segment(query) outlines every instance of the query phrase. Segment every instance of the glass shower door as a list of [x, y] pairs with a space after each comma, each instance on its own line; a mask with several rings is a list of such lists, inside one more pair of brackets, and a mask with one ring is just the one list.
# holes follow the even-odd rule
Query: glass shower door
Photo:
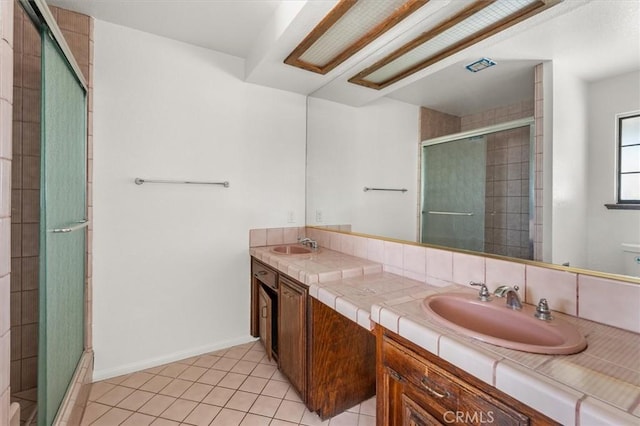
[[40, 294], [38, 384], [38, 425], [43, 426], [52, 424], [84, 349], [84, 304], [86, 200], [86, 94], [64, 56], [47, 31], [43, 29], [42, 38], [42, 130], [40, 264]]
[[450, 247], [478, 251], [483, 251], [484, 247], [486, 154], [486, 138], [481, 136], [452, 141], [423, 147], [423, 167], [422, 220], [421, 242]]

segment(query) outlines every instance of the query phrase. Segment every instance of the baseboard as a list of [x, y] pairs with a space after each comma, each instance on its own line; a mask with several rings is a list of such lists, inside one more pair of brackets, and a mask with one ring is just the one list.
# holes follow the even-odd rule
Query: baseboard
[[118, 367], [98, 370], [94, 370], [93, 375], [93, 382], [95, 382], [139, 371], [188, 358], [238, 345], [256, 341], [257, 339], [250, 336], [244, 336], [228, 340], [183, 351], [176, 352], [157, 357], [147, 359], [142, 361], [126, 364]]

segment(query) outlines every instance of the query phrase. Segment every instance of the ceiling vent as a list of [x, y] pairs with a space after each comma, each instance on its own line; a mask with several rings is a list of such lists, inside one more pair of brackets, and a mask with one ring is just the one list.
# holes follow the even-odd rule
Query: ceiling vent
[[482, 58], [470, 64], [466, 65], [466, 69], [470, 71], [475, 73], [490, 67], [496, 65], [496, 62], [488, 58]]

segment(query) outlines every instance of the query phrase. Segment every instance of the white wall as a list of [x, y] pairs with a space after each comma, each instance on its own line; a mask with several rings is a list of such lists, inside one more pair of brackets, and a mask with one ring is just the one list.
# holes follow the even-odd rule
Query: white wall
[[[553, 61], [553, 72], [552, 153], [545, 152], [546, 155], [552, 154], [551, 189], [545, 184], [545, 193], [550, 189], [552, 200], [552, 220], [551, 259], [546, 258], [543, 260], [558, 264], [569, 262], [571, 266], [582, 267], [586, 264], [587, 254], [587, 229], [586, 210], [588, 189], [587, 178], [589, 172], [587, 162], [587, 98], [586, 83], [569, 71], [570, 65], [560, 61]], [[543, 220], [547, 220], [546, 215]]]
[[[93, 294], [95, 379], [112, 376], [249, 340], [249, 270], [248, 237], [250, 228], [304, 225], [305, 121], [305, 97], [242, 82], [245, 65], [241, 59], [96, 20], [95, 26], [94, 143], [94, 251]], [[193, 185], [133, 184], [134, 177], [167, 179], [230, 180], [230, 188]], [[292, 211], [298, 223], [287, 223], [288, 211]]]
[[623, 274], [624, 268], [622, 258], [621, 243], [640, 244], [640, 210], [608, 210], [603, 205], [609, 203], [616, 204], [617, 141], [616, 114], [631, 112], [640, 110], [640, 72], [636, 71], [588, 84], [588, 130], [589, 152], [588, 158], [589, 170], [588, 178], [589, 192], [587, 216], [588, 224], [588, 261], [586, 268]]
[[[356, 108], [316, 98], [309, 98], [308, 127], [307, 204], [307, 224], [314, 225], [352, 224], [352, 232], [357, 232], [415, 241], [417, 236], [419, 107], [385, 98], [376, 101], [366, 106]], [[407, 188], [408, 192], [363, 192], [364, 186], [383, 188]], [[319, 210], [322, 216], [321, 222], [316, 214]]]

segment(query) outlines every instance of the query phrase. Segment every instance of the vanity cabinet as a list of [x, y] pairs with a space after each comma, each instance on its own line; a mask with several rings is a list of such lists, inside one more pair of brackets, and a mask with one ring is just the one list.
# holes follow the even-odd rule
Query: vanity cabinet
[[277, 359], [278, 353], [278, 273], [274, 270], [266, 265], [254, 259], [253, 258], [251, 266], [252, 277], [251, 282], [251, 316], [250, 320], [251, 328], [250, 332], [253, 337], [259, 337], [264, 345], [268, 360]]
[[308, 295], [308, 286], [252, 258], [251, 311], [251, 334], [263, 341], [266, 351], [277, 361], [279, 369], [288, 379], [310, 411], [317, 412], [322, 419], [334, 416], [375, 395], [376, 387], [376, 345], [375, 335], [339, 313]]
[[281, 371], [298, 391], [300, 395], [305, 395], [306, 391], [307, 362], [307, 299], [308, 291], [307, 287], [280, 275], [279, 280], [280, 299], [279, 304], [279, 343], [279, 367]]
[[487, 424], [512, 425], [558, 425], [554, 421], [443, 360], [382, 327], [378, 327], [376, 332], [378, 352], [377, 382], [377, 424], [381, 426], [460, 424], [476, 425]]

